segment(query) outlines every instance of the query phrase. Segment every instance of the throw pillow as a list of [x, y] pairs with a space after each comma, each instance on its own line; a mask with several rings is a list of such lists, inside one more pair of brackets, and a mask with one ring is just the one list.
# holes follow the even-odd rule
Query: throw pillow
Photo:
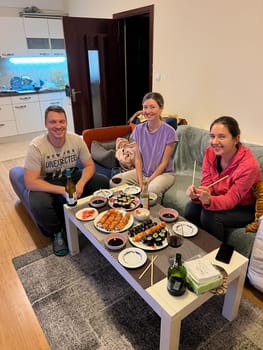
[[253, 187], [253, 192], [256, 198], [255, 211], [255, 218], [254, 222], [251, 223], [246, 226], [246, 232], [257, 232], [259, 223], [258, 224], [259, 219], [263, 214], [263, 181], [258, 181]]
[[90, 152], [93, 159], [95, 161], [99, 164], [109, 169], [115, 166], [115, 159], [116, 161], [115, 154], [115, 149], [116, 141], [114, 140], [112, 141], [104, 142], [92, 141], [91, 146], [91, 152]]
[[135, 141], [129, 142], [126, 138], [122, 138], [120, 137], [116, 139], [116, 157], [118, 160], [121, 167], [125, 170], [130, 170], [134, 168], [135, 166], [136, 144]]

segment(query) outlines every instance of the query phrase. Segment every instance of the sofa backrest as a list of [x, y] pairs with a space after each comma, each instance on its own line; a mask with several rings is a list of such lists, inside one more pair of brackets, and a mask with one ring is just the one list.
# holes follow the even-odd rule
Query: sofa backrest
[[202, 162], [205, 150], [208, 145], [209, 135], [208, 131], [203, 129], [194, 127], [187, 125], [180, 125], [177, 129], [178, 141], [174, 155], [175, 172], [179, 175], [182, 174], [191, 176], [193, 172], [194, 164], [196, 159], [196, 177], [201, 178], [201, 172]]
[[[174, 156], [175, 170], [178, 175], [182, 174], [191, 176], [193, 172], [194, 162], [196, 159], [196, 177], [199, 178], [201, 177], [201, 170], [203, 157], [206, 149], [209, 145], [209, 131], [204, 129], [199, 128], [188, 125], [180, 125], [177, 129], [177, 133], [179, 141], [177, 144], [176, 149]], [[260, 145], [243, 142], [244, 145], [250, 148], [257, 159], [259, 163], [261, 169], [261, 173], [263, 177], [263, 145]], [[242, 143], [242, 137], [241, 140]]]
[[117, 138], [118, 137], [123, 137], [129, 135], [136, 126], [135, 124], [129, 124], [131, 125], [111, 126], [98, 128], [88, 129], [83, 130], [82, 134], [83, 138], [87, 145], [89, 149], [90, 151], [91, 149], [91, 145], [92, 141], [97, 141], [102, 142], [111, 141]]

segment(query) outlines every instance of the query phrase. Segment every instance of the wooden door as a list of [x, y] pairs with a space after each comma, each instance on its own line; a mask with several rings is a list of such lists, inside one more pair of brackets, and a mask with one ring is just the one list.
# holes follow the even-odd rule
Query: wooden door
[[[74, 120], [75, 131], [81, 135], [83, 129], [104, 126], [126, 124], [125, 105], [124, 74], [123, 57], [119, 47], [118, 32], [118, 21], [109, 19], [100, 19], [72, 17], [63, 17], [63, 24], [68, 65], [68, 69]], [[93, 62], [95, 56], [95, 64], [99, 71], [96, 77], [92, 77], [92, 69], [90, 68]]]

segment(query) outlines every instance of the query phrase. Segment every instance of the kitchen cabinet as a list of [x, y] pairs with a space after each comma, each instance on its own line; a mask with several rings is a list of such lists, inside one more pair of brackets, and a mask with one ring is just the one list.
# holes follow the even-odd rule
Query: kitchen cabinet
[[13, 106], [13, 109], [17, 127], [17, 133], [20, 134], [29, 133], [43, 130], [43, 124], [41, 114], [40, 106], [38, 96], [37, 94], [26, 95], [22, 94], [24, 95], [12, 96], [11, 98]]
[[44, 119], [45, 113], [46, 108], [50, 106], [51, 105], [58, 105], [62, 107], [63, 107], [63, 97], [64, 93], [60, 92], [55, 92], [51, 93], [45, 93], [39, 94], [40, 107], [41, 111], [41, 116], [43, 129], [45, 129], [45, 123]]
[[12, 136], [17, 134], [17, 131], [16, 124], [12, 107], [12, 102], [10, 97], [4, 97], [0, 99], [0, 137]]
[[27, 54], [27, 44], [24, 29], [23, 19], [19, 17], [0, 17], [0, 57], [8, 57], [18, 55], [22, 55], [22, 56]]
[[48, 26], [50, 41], [50, 45], [52, 54], [56, 56], [63, 55], [65, 55], [64, 36], [63, 29], [62, 20], [58, 19], [48, 19]]
[[24, 18], [24, 28], [26, 39], [29, 54], [34, 54], [44, 56], [51, 54], [51, 50], [50, 46], [49, 37], [48, 23], [46, 18]]
[[67, 96], [64, 96], [63, 103], [63, 107], [66, 113], [67, 117], [68, 127], [67, 126], [68, 131], [73, 132], [75, 132], [74, 123], [72, 108], [71, 98]]
[[63, 27], [61, 19], [34, 18], [24, 18], [24, 24], [26, 40], [29, 54], [45, 56], [54, 55], [65, 55]]

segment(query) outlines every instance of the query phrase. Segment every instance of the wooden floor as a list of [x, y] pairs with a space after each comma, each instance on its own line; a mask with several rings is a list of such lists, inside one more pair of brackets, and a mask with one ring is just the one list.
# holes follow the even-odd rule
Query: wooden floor
[[[44, 246], [48, 244], [49, 240], [42, 236], [34, 224], [24, 208], [18, 200], [10, 185], [8, 175], [8, 169], [16, 165], [23, 165], [23, 159], [0, 163], [0, 200], [1, 204], [0, 217], [1, 232], [0, 257], [0, 298], [1, 302], [0, 313], [0, 350], [46, 350], [50, 348], [25, 293], [18, 277], [12, 263], [12, 258], [33, 250]], [[244, 290], [244, 294], [260, 306], [263, 307], [263, 295], [247, 285]]]

